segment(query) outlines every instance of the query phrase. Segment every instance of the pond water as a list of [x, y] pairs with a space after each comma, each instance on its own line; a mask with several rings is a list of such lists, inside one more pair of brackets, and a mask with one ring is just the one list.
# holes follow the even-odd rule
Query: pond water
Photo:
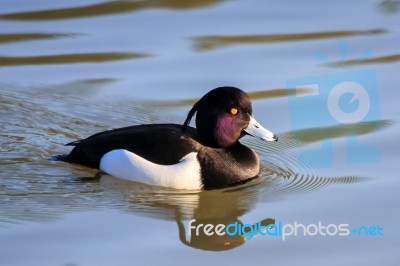
[[[372, 1], [305, 1], [223, 0], [63, 1], [5, 1], [0, 3], [0, 264], [5, 265], [176, 265], [190, 261], [193, 266], [218, 263], [262, 265], [270, 264], [345, 265], [399, 265], [400, 233], [397, 229], [400, 181], [398, 173], [400, 142], [398, 91], [400, 59], [400, 2], [396, 0]], [[183, 122], [192, 104], [210, 89], [226, 85], [241, 87], [253, 98], [254, 114], [258, 121], [279, 136], [279, 143], [268, 143], [247, 137], [241, 141], [258, 152], [263, 163], [260, 178], [239, 187], [204, 192], [167, 189], [122, 181], [109, 176], [93, 179], [98, 170], [49, 160], [50, 156], [70, 152], [64, 144], [104, 130], [136, 124]], [[196, 235], [188, 224], [193, 218], [197, 224], [276, 224], [268, 229], [271, 234], [283, 224], [289, 231], [296, 223], [306, 225], [306, 236], [299, 226], [298, 235], [276, 236], [259, 234], [251, 239], [245, 236]], [[319, 223], [330, 228], [328, 235], [312, 234]], [[341, 224], [351, 230], [348, 235], [340, 235], [336, 230]]]

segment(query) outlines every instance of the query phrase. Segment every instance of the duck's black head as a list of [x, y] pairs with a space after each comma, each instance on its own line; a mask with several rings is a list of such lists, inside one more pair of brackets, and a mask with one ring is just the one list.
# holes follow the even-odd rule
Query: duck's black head
[[196, 126], [199, 138], [205, 145], [213, 147], [222, 147], [226, 148], [232, 146], [242, 137], [247, 134], [269, 141], [277, 141], [277, 137], [269, 131], [261, 126], [252, 116], [252, 106], [250, 98], [244, 91], [234, 87], [220, 87], [210, 91], [201, 98], [193, 107], [189, 112], [183, 128], [185, 130], [194, 114], [197, 112], [196, 119]]

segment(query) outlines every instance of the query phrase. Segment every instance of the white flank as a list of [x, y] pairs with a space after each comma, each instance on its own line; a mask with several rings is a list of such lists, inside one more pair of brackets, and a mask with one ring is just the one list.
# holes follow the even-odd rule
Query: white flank
[[119, 149], [110, 151], [103, 156], [100, 163], [100, 169], [105, 172], [117, 178], [139, 182], [147, 184], [180, 189], [201, 189], [202, 185], [200, 173], [200, 165], [197, 159], [197, 153], [194, 152], [190, 153], [184, 157], [175, 165], [161, 165], [153, 163], [133, 153], [123, 149]]

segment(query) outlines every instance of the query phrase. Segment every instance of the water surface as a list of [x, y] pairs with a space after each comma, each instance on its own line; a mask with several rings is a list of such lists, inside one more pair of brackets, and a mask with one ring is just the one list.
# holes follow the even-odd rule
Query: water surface
[[[21, 1], [3, 1], [0, 5], [0, 207], [0, 264], [5, 265], [110, 265], [118, 261], [119, 265], [181, 264], [190, 260], [195, 266], [223, 261], [235, 265], [249, 263], [253, 265], [302, 263], [310, 265], [398, 265], [399, 234], [397, 229], [400, 182], [398, 178], [399, 124], [398, 85], [400, 29], [399, 0], [322, 3], [315, 1], [194, 1], [164, 0], [129, 1], [41, 1], [36, 3]], [[48, 160], [50, 156], [69, 152], [64, 144], [107, 129], [146, 123], [182, 123], [192, 104], [210, 89], [225, 85], [237, 86], [247, 91], [253, 99], [255, 118], [280, 137], [278, 143], [267, 143], [247, 137], [242, 140], [260, 155], [263, 167], [259, 178], [239, 187], [205, 192], [167, 189], [122, 181], [109, 176], [94, 180], [97, 170]], [[306, 98], [314, 93], [312, 86], [297, 88], [288, 86], [290, 79], [372, 70], [376, 78], [377, 97], [372, 100], [379, 106], [373, 117], [352, 124], [330, 123], [327, 119], [298, 121], [294, 121], [292, 95], [304, 96], [295, 112], [301, 112], [326, 100], [322, 98]], [[248, 241], [244, 237], [188, 236], [188, 223], [193, 218], [199, 223], [224, 224], [318, 223], [384, 227], [384, 236], [351, 235], [346, 237], [302, 236], [288, 238], [284, 241], [278, 237], [258, 236]], [[330, 167], [320, 167], [326, 159], [312, 153], [331, 146]]]

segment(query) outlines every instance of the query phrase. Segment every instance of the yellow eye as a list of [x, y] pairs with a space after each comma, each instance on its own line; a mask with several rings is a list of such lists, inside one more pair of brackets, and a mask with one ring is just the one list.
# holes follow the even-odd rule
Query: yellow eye
[[230, 111], [231, 114], [236, 115], [238, 113], [238, 109], [234, 108], [233, 107]]

